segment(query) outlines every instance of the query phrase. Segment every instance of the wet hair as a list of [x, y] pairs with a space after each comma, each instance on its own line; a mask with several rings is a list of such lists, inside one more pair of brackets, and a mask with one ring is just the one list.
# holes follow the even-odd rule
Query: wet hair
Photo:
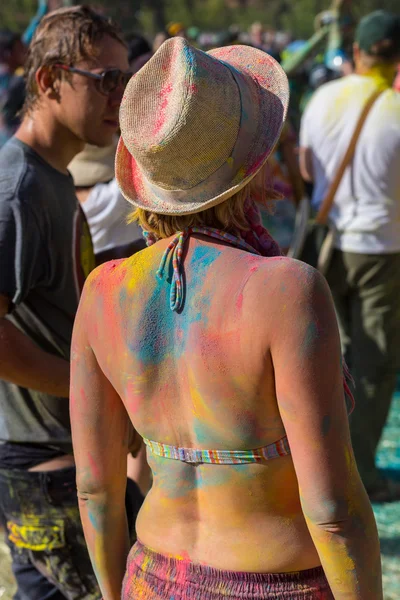
[[25, 69], [25, 76], [27, 93], [23, 111], [25, 114], [30, 112], [38, 101], [38, 91], [35, 77], [39, 67], [50, 67], [55, 64], [61, 63], [72, 67], [80, 61], [95, 57], [97, 51], [96, 46], [104, 36], [109, 36], [125, 46], [120, 30], [115, 23], [87, 6], [64, 7], [50, 13], [44, 17], [37, 28], [29, 48]]

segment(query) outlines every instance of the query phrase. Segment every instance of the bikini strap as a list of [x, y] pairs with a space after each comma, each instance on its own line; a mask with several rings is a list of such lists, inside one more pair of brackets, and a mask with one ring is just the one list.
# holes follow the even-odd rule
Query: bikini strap
[[[182, 257], [185, 243], [190, 235], [194, 233], [202, 234], [228, 243], [254, 254], [261, 255], [259, 251], [239, 237], [233, 235], [218, 229], [206, 227], [195, 226], [190, 227], [179, 233], [169, 244], [164, 253], [156, 275], [162, 281], [167, 260], [172, 251], [173, 278], [170, 291], [170, 307], [172, 311], [178, 311], [182, 308], [184, 300], [183, 273], [183, 264]], [[347, 408], [350, 415], [353, 410], [355, 405], [354, 398], [349, 385], [354, 384], [346, 364], [344, 362], [343, 367], [343, 383]]]
[[186, 229], [178, 234], [168, 245], [164, 253], [158, 270], [156, 274], [159, 279], [163, 279], [164, 272], [167, 261], [172, 252], [173, 278], [170, 293], [170, 307], [172, 311], [178, 311], [182, 308], [184, 300], [183, 283], [183, 262], [182, 257], [185, 243], [190, 235], [194, 233], [202, 234], [231, 244], [254, 254], [260, 254], [259, 252], [240, 238], [228, 233], [217, 229], [205, 227], [198, 227], [194, 226]]
[[278, 457], [290, 455], [290, 449], [287, 437], [285, 436], [279, 440], [264, 447], [248, 450], [240, 450], [236, 451], [226, 450], [206, 450], [180, 447], [164, 444], [143, 438], [144, 442], [155, 455], [165, 458], [179, 460], [186, 463], [193, 464], [243, 464], [264, 462]]

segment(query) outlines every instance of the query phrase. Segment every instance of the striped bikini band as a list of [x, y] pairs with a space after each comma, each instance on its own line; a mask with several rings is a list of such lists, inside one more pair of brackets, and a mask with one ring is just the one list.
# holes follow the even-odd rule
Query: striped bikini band
[[191, 464], [201, 464], [205, 463], [212, 464], [241, 464], [262, 462], [284, 456], [290, 455], [290, 450], [288, 441], [286, 435], [279, 440], [266, 446], [260, 448], [249, 450], [207, 450], [178, 447], [157, 442], [144, 438], [142, 439], [152, 452], [154, 454], [161, 457], [178, 460]]

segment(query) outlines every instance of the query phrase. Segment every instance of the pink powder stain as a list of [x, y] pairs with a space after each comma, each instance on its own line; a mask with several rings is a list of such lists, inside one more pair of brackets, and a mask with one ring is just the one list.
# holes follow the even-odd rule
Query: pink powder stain
[[243, 302], [243, 291], [241, 291], [238, 295], [236, 303], [236, 308], [239, 312], [240, 311], [242, 310]]
[[89, 451], [88, 453], [88, 462], [89, 462], [92, 473], [96, 480], [100, 478], [100, 470], [93, 457], [91, 453]]
[[134, 158], [131, 155], [130, 160], [130, 172], [132, 180], [133, 186], [137, 196], [140, 196], [141, 202], [146, 203], [147, 198], [145, 192], [143, 182], [142, 175]]
[[195, 93], [198, 91], [198, 86], [195, 84], [188, 84], [187, 87], [188, 91], [194, 94]]
[[259, 160], [254, 163], [250, 168], [246, 170], [246, 176], [248, 176], [252, 174], [258, 170], [260, 166], [263, 162], [267, 153], [270, 151], [268, 150], [266, 151], [265, 151], [259, 159]]
[[75, 394], [71, 394], [70, 397], [69, 403], [70, 411], [71, 416], [75, 409], [79, 409], [79, 406], [85, 406], [86, 404], [87, 399], [85, 391], [83, 387], [79, 389], [79, 402], [77, 407], [77, 398]]
[[184, 339], [184, 333], [183, 329], [179, 328], [176, 332], [176, 342], [179, 344], [183, 343]]
[[135, 416], [141, 406], [142, 397], [135, 396], [136, 384], [131, 381], [126, 387], [125, 394], [126, 392], [127, 399], [125, 403], [130, 416]]
[[[245, 286], [252, 274], [258, 270], [258, 265], [253, 265], [249, 270], [248, 274], [246, 278], [243, 283], [241, 290], [237, 296], [237, 298], [235, 306], [237, 311], [241, 311], [243, 306], [243, 294]], [[256, 261], [258, 257], [252, 257], [250, 258]]]
[[102, 276], [102, 280], [106, 283], [108, 288], [110, 284], [109, 276], [112, 276], [112, 284], [113, 286], [122, 284], [126, 276], [127, 270], [125, 265], [123, 265], [125, 259], [121, 259], [108, 262], [103, 264], [101, 272]]
[[181, 567], [186, 566], [185, 563], [189, 563], [192, 562], [191, 557], [187, 550], [183, 550], [177, 555], [172, 557], [181, 562]]
[[159, 109], [159, 114], [154, 126], [153, 131], [153, 135], [157, 135], [165, 122], [165, 114], [169, 99], [168, 97], [172, 90], [172, 82], [163, 87], [159, 94], [159, 95], [162, 100]]

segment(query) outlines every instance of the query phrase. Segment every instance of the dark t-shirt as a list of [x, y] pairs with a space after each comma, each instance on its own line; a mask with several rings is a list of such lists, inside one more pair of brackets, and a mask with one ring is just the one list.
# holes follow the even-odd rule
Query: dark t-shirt
[[[69, 360], [72, 329], [81, 289], [85, 278], [94, 266], [94, 258], [88, 226], [76, 199], [72, 177], [61, 173], [52, 167], [28, 146], [13, 137], [0, 151], [0, 293], [12, 299], [12, 309], [7, 318], [11, 321], [43, 350]], [[72, 452], [68, 400], [25, 388], [0, 380], [0, 442], [13, 442], [38, 445], [51, 451]]]

